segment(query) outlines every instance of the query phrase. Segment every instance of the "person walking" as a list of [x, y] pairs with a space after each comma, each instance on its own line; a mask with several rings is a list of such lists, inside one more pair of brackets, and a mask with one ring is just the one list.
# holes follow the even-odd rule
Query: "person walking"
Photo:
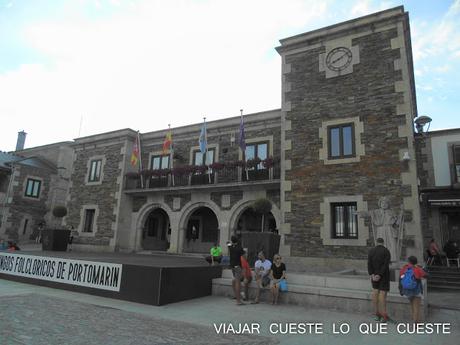
[[240, 244], [238, 239], [235, 235], [231, 237], [231, 242], [229, 245], [230, 266], [232, 270], [233, 276], [232, 285], [237, 305], [243, 305], [240, 294], [241, 288], [242, 269], [241, 264], [241, 256], [244, 255], [244, 251]]
[[253, 305], [259, 303], [260, 295], [260, 291], [262, 287], [267, 287], [270, 283], [270, 276], [269, 276], [272, 264], [270, 260], [266, 259], [263, 251], [258, 252], [258, 259], [255, 263], [255, 276], [257, 287], [255, 299]]
[[414, 256], [410, 256], [408, 259], [408, 263], [403, 266], [400, 271], [399, 289], [402, 296], [406, 296], [409, 300], [411, 305], [411, 310], [412, 320], [417, 324], [420, 320], [420, 307], [422, 298], [423, 290], [422, 280], [428, 275], [423, 269], [423, 268], [417, 265], [418, 259]]
[[244, 301], [247, 301], [249, 298], [249, 286], [252, 280], [252, 271], [249, 264], [247, 260], [247, 255], [246, 250], [243, 255], [242, 255], [240, 259], [241, 261], [242, 272], [242, 276], [241, 281], [242, 279], [243, 289], [242, 296]]
[[372, 302], [376, 321], [382, 321], [386, 322], [390, 320], [387, 313], [386, 304], [386, 300], [387, 294], [390, 289], [390, 274], [389, 267], [391, 259], [391, 255], [388, 249], [384, 247], [384, 240], [381, 238], [377, 238], [375, 247], [370, 250], [368, 254], [368, 272], [370, 276], [372, 287]]

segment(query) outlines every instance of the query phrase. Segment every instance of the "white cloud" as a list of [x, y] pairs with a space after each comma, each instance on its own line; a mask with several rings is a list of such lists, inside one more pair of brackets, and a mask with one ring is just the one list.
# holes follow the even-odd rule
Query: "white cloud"
[[[7, 132], [1, 149], [12, 149], [15, 142], [16, 132], [23, 129], [29, 133], [26, 147], [75, 138], [78, 134], [80, 116], [84, 117], [82, 136], [129, 127], [143, 132], [165, 128], [169, 122], [173, 127], [198, 122], [206, 115], [209, 120], [238, 115], [241, 107], [246, 113], [279, 108], [281, 92], [280, 59], [274, 48], [278, 43], [279, 33], [291, 31], [299, 33], [302, 27], [326, 13], [327, 3], [312, 1], [239, 1], [228, 2], [143, 1], [130, 4], [115, 2], [116, 7], [124, 7], [108, 15], [99, 17], [95, 20], [79, 13], [30, 24], [24, 31], [29, 44], [50, 62], [45, 65], [25, 65], [0, 77], [0, 94], [5, 97], [0, 106], [0, 112], [14, 118], [3, 131]], [[96, 1], [90, 4], [99, 11], [105, 11], [113, 5], [113, 1]], [[50, 135], [43, 135], [49, 127], [53, 128]], [[68, 10], [75, 13], [75, 7]]]

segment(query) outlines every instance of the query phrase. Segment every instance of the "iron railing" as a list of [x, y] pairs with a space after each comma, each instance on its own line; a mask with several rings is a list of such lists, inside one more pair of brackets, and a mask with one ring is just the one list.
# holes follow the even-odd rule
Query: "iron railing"
[[214, 185], [218, 184], [244, 182], [250, 183], [255, 181], [276, 180], [280, 178], [280, 166], [277, 161], [271, 168], [257, 167], [249, 169], [239, 166], [226, 166], [218, 170], [209, 170], [202, 173], [191, 173], [179, 175], [173, 175], [169, 173], [163, 176], [132, 176], [134, 175], [125, 176], [125, 190], [140, 189], [149, 189], [170, 187], [168, 188], [202, 185]]

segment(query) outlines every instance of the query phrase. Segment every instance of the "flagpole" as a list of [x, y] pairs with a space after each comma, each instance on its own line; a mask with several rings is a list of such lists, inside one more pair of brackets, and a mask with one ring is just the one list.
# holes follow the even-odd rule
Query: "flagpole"
[[[243, 113], [243, 109], [240, 109], [240, 126], [243, 125], [243, 130], [244, 128]], [[241, 151], [242, 149], [242, 154], [243, 162], [246, 163], [245, 155], [245, 151], [240, 145]], [[246, 179], [249, 180], [247, 167], [245, 163], [244, 167], [246, 174]], [[241, 134], [241, 129], [240, 131], [240, 136]], [[241, 137], [240, 140], [241, 142]]]
[[173, 147], [172, 137], [171, 126], [172, 125], [168, 124], [169, 131], [171, 143], [170, 146], [170, 168], [171, 172], [172, 186], [175, 186], [174, 174], [172, 173], [173, 167], [173, 156], [174, 156], [173, 152], [174, 146]]
[[142, 172], [142, 156], [141, 149], [140, 134], [138, 130], [137, 133], [137, 140], [139, 155], [139, 168], [141, 180], [141, 188], [144, 188], [144, 181], [143, 176], [141, 172]]

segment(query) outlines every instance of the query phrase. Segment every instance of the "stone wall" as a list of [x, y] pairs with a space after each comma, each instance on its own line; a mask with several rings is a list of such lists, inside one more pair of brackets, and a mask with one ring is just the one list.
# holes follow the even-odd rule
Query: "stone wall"
[[[284, 252], [292, 256], [355, 259], [366, 259], [368, 250], [373, 243], [367, 222], [358, 228], [359, 236], [364, 236], [365, 241], [358, 245], [352, 241], [342, 240], [342, 245], [325, 245], [325, 239], [321, 229], [326, 224], [324, 208], [331, 207], [324, 200], [329, 197], [358, 197], [362, 198], [361, 211], [378, 208], [377, 201], [380, 196], [390, 196], [391, 208], [398, 210], [400, 205], [405, 204], [406, 221], [415, 228], [419, 224], [418, 196], [415, 165], [401, 162], [402, 151], [408, 151], [414, 156], [413, 147], [412, 119], [414, 110], [410, 105], [414, 97], [411, 76], [411, 62], [410, 47], [401, 46], [401, 42], [407, 42], [408, 31], [402, 30], [408, 19], [399, 13], [384, 21], [376, 15], [357, 20], [358, 24], [341, 24], [305, 35], [305, 39], [299, 38], [286, 39], [278, 49], [283, 58], [283, 135], [282, 209], [284, 213]], [[355, 158], [333, 161], [327, 159], [327, 124], [354, 122], [355, 138]], [[350, 45], [355, 53], [351, 70], [341, 75], [330, 75], [320, 68], [328, 49]], [[322, 230], [330, 236], [330, 229]], [[416, 235], [409, 230], [408, 237]]]
[[[124, 144], [122, 136], [113, 141], [96, 142], [91, 145], [75, 146], [75, 160], [73, 165], [72, 182], [70, 190], [68, 203], [69, 213], [66, 219], [67, 226], [73, 226], [80, 234], [73, 239], [75, 244], [109, 245], [110, 240], [114, 238], [114, 230], [112, 226], [116, 221], [117, 207], [117, 201], [122, 172], [120, 166], [124, 158], [123, 152]], [[89, 161], [94, 157], [104, 157], [102, 170], [102, 182], [99, 184], [87, 184], [88, 175]], [[84, 211], [82, 207], [96, 205], [98, 210], [95, 222], [96, 233], [91, 234], [83, 233]]]

